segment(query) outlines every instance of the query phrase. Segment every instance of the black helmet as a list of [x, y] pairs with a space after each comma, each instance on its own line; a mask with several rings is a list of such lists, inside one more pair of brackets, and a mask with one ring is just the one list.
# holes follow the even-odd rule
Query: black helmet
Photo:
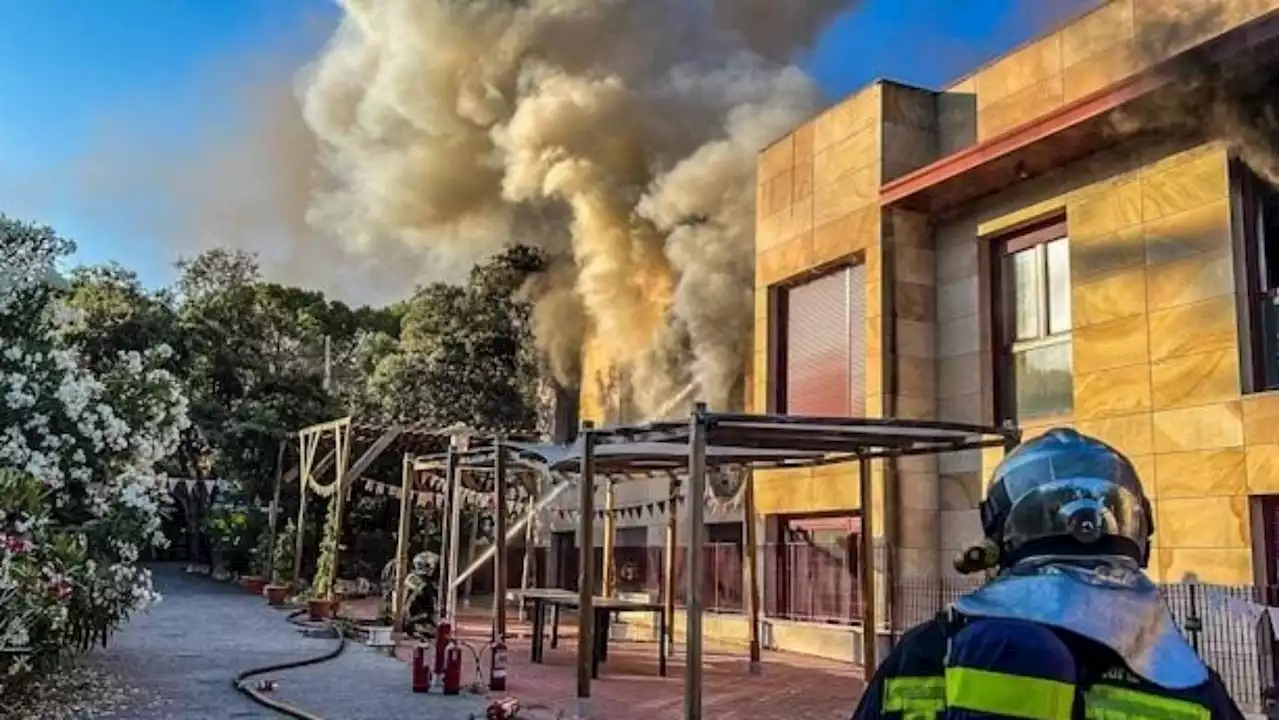
[[957, 569], [970, 572], [997, 566], [1007, 567], [1026, 557], [1054, 554], [1077, 555], [1125, 555], [1146, 567], [1154, 525], [1150, 507], [1135, 469], [1127, 458], [1109, 445], [1069, 428], [1056, 428], [1014, 449], [997, 467], [980, 509], [985, 543], [957, 559]]

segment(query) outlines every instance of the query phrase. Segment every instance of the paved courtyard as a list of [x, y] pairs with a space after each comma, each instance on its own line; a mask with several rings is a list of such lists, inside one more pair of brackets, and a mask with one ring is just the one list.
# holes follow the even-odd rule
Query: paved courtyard
[[[334, 647], [336, 639], [309, 637], [285, 619], [287, 615], [237, 587], [186, 574], [179, 566], [165, 565], [155, 568], [156, 584], [166, 599], [148, 613], [135, 618], [88, 660], [144, 690], [139, 705], [115, 716], [139, 720], [259, 718], [280, 717], [233, 690], [230, 679], [244, 669], [317, 656]], [[279, 682], [273, 697], [330, 720], [412, 717], [424, 720], [460, 720], [481, 715], [485, 700], [475, 696], [442, 697], [413, 694], [409, 688], [408, 648], [402, 645], [396, 657], [350, 642], [345, 652], [333, 661], [263, 676]], [[708, 647], [705, 662], [704, 707], [708, 718], [732, 720], [841, 720], [850, 716], [862, 685], [856, 667], [789, 655], [766, 653], [762, 675], [749, 676], [743, 649]], [[611, 644], [610, 656], [593, 688], [592, 717], [610, 720], [661, 720], [681, 718], [684, 665], [679, 646], [665, 678], [656, 676], [656, 645], [632, 642]], [[572, 717], [576, 706], [575, 629], [570, 622], [557, 649], [547, 649], [545, 665], [530, 664], [527, 628], [513, 618], [509, 692], [530, 709], [522, 716], [530, 719]], [[480, 651], [488, 637], [488, 621], [479, 609], [465, 615], [461, 632], [465, 641]], [[475, 678], [474, 663], [468, 656], [464, 682]]]
[[[846, 720], [851, 716], [863, 686], [859, 667], [791, 654], [764, 652], [761, 675], [749, 676], [746, 649], [709, 645], [704, 651], [704, 717], [717, 720]], [[657, 675], [657, 645], [645, 642], [611, 642], [608, 661], [602, 666], [599, 679], [592, 683], [592, 716], [601, 720], [680, 720], [683, 716], [683, 682], [685, 667], [682, 648], [678, 643], [665, 678]], [[538, 708], [528, 714], [531, 720], [557, 717], [572, 718], [576, 705], [576, 629], [571, 618], [565, 621], [557, 649], [546, 648], [544, 665], [529, 662], [529, 625], [517, 622], [512, 612], [509, 632], [516, 637], [511, 642], [508, 690], [525, 705]], [[485, 612], [473, 610], [464, 615], [461, 627], [463, 639], [478, 650], [487, 642], [490, 631]], [[409, 649], [402, 646], [398, 655], [407, 660]], [[473, 677], [469, 665], [466, 677]]]
[[[320, 655], [335, 645], [335, 638], [309, 638], [285, 620], [286, 613], [269, 608], [262, 599], [250, 595], [240, 588], [184, 573], [180, 566], [164, 565], [154, 568], [156, 584], [166, 599], [146, 614], [137, 616], [112, 638], [108, 647], [93, 654], [89, 660], [143, 689], [150, 699], [122, 715], [135, 720], [273, 718], [281, 716], [257, 705], [232, 688], [230, 679], [244, 669]], [[263, 676], [280, 682], [274, 697], [330, 720], [358, 720], [393, 717], [411, 717], [423, 720], [463, 720], [483, 709], [482, 699], [464, 696], [450, 698], [416, 695], [410, 691], [408, 668], [393, 658], [350, 642], [347, 651], [331, 662]]]

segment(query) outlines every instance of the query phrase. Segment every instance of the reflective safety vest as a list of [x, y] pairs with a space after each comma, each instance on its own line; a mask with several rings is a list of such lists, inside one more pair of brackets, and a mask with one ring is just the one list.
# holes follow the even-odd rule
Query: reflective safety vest
[[1161, 688], [1128, 672], [1113, 652], [1098, 644], [1058, 630], [1020, 620], [951, 618], [941, 616], [908, 632], [877, 671], [856, 709], [853, 719], [888, 718], [907, 720], [954, 720], [973, 718], [1023, 718], [1032, 720], [1235, 720], [1242, 717], [1217, 675], [1211, 672], [1208, 683], [1184, 691]]

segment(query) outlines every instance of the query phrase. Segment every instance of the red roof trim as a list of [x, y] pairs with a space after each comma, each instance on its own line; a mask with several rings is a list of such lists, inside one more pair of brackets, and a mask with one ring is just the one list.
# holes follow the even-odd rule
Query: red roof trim
[[893, 204], [928, 188], [955, 177], [1082, 122], [1098, 116], [1152, 91], [1163, 85], [1166, 80], [1155, 73], [1142, 73], [1066, 105], [1030, 122], [1002, 133], [993, 138], [952, 154], [883, 185], [881, 189], [881, 203], [885, 205]]
[[[963, 149], [882, 185], [880, 195], [881, 205], [891, 205], [1083, 122], [1099, 116], [1155, 90], [1169, 81], [1163, 70], [1167, 66], [1163, 63], [1058, 108], [1043, 116], [1004, 132], [988, 140]], [[1233, 37], [1225, 43], [1222, 36], [1208, 42], [1212, 45], [1230, 45], [1232, 49], [1251, 46], [1276, 37], [1276, 11], [1272, 11], [1227, 33]], [[1221, 53], [1228, 48], [1213, 48]]]

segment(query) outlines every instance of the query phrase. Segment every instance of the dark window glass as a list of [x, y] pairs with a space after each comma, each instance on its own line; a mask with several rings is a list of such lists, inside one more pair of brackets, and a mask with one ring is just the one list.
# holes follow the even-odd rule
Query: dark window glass
[[1244, 163], [1232, 162], [1233, 211], [1235, 215], [1237, 267], [1237, 284], [1238, 308], [1241, 315], [1241, 336], [1250, 340], [1241, 344], [1243, 374], [1246, 392], [1276, 390], [1280, 385], [1278, 354], [1280, 350], [1277, 321], [1278, 228], [1277, 189], [1254, 174]]

